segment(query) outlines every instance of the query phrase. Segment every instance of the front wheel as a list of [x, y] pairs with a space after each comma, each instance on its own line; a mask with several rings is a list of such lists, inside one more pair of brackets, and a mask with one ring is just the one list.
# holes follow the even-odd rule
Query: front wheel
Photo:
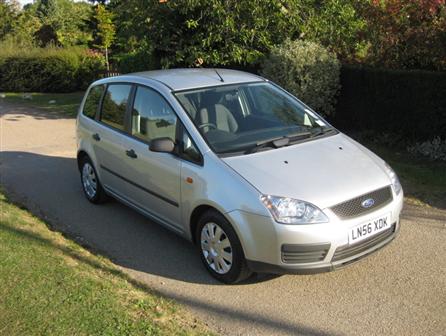
[[215, 211], [207, 211], [200, 219], [197, 226], [196, 236], [202, 261], [206, 268], [214, 278], [225, 283], [236, 283], [249, 277], [252, 273], [247, 266], [242, 247], [236, 233], [228, 221], [219, 213]]

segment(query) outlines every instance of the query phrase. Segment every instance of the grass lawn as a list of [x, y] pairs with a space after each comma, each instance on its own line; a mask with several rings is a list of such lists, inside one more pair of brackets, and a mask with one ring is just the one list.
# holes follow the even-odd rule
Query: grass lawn
[[64, 238], [61, 234], [50, 231], [44, 223], [26, 211], [12, 204], [0, 192], [0, 335], [20, 335], [205, 335], [209, 334], [204, 327], [172, 302], [134, 284], [106, 259], [93, 255], [75, 243]]
[[[0, 102], [2, 101], [30, 106], [40, 108], [48, 112], [52, 112], [62, 114], [70, 117], [74, 117], [77, 115], [77, 111], [85, 92], [76, 92], [72, 93], [28, 93], [24, 95], [30, 95], [32, 99], [23, 99], [23, 93], [5, 93], [5, 98], [0, 98]], [[50, 101], [54, 101], [54, 103], [50, 103]]]

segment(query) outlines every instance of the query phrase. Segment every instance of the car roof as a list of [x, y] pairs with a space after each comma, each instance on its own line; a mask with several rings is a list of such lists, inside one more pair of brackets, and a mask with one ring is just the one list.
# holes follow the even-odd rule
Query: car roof
[[[174, 69], [158, 70], [134, 73], [125, 76], [134, 76], [142, 78], [152, 79], [160, 82], [167, 86], [174, 91], [208, 87], [222, 85], [252, 82], [265, 81], [265, 79], [259, 76], [246, 72], [228, 69], [200, 68], [186, 68], [182, 69]], [[114, 78], [119, 79], [119, 76]]]

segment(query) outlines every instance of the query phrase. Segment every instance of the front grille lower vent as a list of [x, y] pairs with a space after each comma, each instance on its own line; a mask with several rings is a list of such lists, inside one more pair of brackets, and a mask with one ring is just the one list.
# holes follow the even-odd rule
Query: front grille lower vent
[[282, 258], [282, 262], [289, 264], [295, 264], [316, 262], [324, 260], [330, 248], [330, 244], [314, 245], [302, 245], [286, 244], [281, 246]]
[[[390, 185], [386, 187], [382, 188], [366, 194], [357, 197], [336, 205], [330, 208], [338, 217], [342, 219], [346, 219], [356, 217], [376, 210], [390, 203], [393, 199], [391, 188]], [[373, 199], [373, 204], [367, 208], [362, 205], [363, 202], [370, 199]]]

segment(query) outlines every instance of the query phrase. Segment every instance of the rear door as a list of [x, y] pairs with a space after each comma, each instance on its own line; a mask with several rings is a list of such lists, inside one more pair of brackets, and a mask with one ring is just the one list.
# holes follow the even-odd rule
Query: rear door
[[132, 154], [124, 159], [127, 167], [125, 176], [131, 198], [136, 205], [174, 229], [182, 230], [180, 224], [181, 220], [180, 201], [181, 190], [180, 185], [181, 160], [177, 155], [166, 153], [157, 153], [149, 150], [150, 141], [155, 138], [168, 137], [176, 141], [179, 128], [179, 120], [169, 103], [154, 89], [144, 86], [137, 86], [134, 96], [134, 101], [131, 109], [130, 124], [130, 136], [123, 139], [124, 150]]

